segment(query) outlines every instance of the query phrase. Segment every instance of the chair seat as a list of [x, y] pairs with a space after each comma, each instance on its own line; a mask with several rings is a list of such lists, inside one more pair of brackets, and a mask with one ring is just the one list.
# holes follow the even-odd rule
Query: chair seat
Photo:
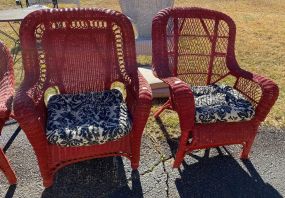
[[65, 94], [55, 95], [50, 98], [47, 105], [48, 111], [46, 134], [48, 141], [52, 144], [63, 146], [82, 146], [98, 144], [103, 144], [109, 141], [113, 141], [129, 134], [132, 126], [132, 122], [126, 105], [123, 100], [123, 97], [120, 91], [113, 89], [115, 90], [108, 90], [101, 92], [95, 92], [80, 94]]
[[195, 121], [197, 123], [203, 123], [226, 122], [235, 122], [251, 120], [255, 114], [255, 109], [249, 100], [248, 100], [238, 91], [229, 86], [212, 84], [214, 85], [202, 86], [193, 86], [191, 87], [195, 100], [195, 106], [196, 110]]

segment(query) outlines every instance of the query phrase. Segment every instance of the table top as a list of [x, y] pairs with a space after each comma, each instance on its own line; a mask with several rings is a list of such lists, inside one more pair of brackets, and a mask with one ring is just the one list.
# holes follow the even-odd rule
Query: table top
[[0, 22], [7, 22], [18, 21], [22, 21], [26, 16], [34, 11], [47, 8], [48, 7], [37, 5], [36, 6], [32, 6], [27, 8], [20, 8], [14, 9], [0, 10]]

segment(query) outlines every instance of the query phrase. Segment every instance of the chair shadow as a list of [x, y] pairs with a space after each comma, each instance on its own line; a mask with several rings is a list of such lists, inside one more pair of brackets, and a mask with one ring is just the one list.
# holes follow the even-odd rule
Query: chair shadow
[[[74, 164], [67, 166], [57, 172], [53, 186], [44, 190], [41, 197], [44, 198], [57, 198], [70, 197], [68, 198], [77, 197], [137, 197], [141, 197], [143, 196], [139, 173], [138, 171], [132, 171], [131, 179], [127, 180], [123, 162], [121, 157], [110, 157], [104, 158], [90, 160]], [[131, 189], [128, 184], [128, 183], [131, 183]]]
[[165, 138], [167, 143], [169, 146], [171, 153], [172, 157], [175, 158], [175, 155], [178, 148], [178, 140], [176, 140], [170, 137], [169, 133], [168, 133], [166, 128], [163, 123], [161, 119], [159, 117], [155, 119], [157, 120], [156, 121]]
[[[224, 146], [211, 149], [206, 149], [202, 157], [200, 152], [197, 154], [190, 153], [184, 160], [182, 164], [183, 169], [178, 169], [181, 178], [175, 180], [176, 187], [181, 198], [182, 197], [232, 197], [283, 197], [274, 187], [269, 184], [264, 182], [262, 178], [259, 174], [250, 160], [242, 160], [240, 164], [238, 162]], [[162, 121], [158, 117], [157, 121], [163, 133], [170, 148], [172, 154], [174, 157], [178, 146], [178, 141], [175, 141], [168, 135], [167, 130], [163, 125]], [[210, 156], [210, 151], [216, 155], [214, 156]]]
[[15, 183], [14, 185], [10, 185], [5, 196], [5, 198], [12, 198], [14, 195], [17, 185]]

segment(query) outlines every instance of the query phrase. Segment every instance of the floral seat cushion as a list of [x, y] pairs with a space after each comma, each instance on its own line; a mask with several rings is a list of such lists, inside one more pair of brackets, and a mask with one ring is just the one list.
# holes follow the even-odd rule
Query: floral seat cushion
[[99, 144], [103, 144], [109, 141], [116, 140], [130, 133], [132, 125], [131, 118], [126, 105], [123, 101], [122, 95], [120, 91], [114, 89], [101, 92], [95, 92], [80, 94], [67, 94], [55, 95], [50, 98], [47, 105], [48, 111], [48, 115], [46, 133], [47, 138], [50, 143], [62, 146], [81, 146]]
[[238, 91], [229, 86], [220, 85], [212, 84], [214, 85], [202, 86], [193, 86], [191, 87], [195, 100], [195, 106], [196, 110], [195, 121], [197, 123], [203, 123], [226, 122], [235, 122], [251, 120], [255, 114], [255, 109], [249, 100], [248, 100]]

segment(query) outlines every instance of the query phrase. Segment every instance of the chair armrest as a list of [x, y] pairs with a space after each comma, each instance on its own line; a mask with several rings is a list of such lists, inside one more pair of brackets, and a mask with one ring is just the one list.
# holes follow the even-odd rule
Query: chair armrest
[[[271, 80], [265, 77], [240, 69], [241, 70], [235, 71], [235, 76], [239, 79], [243, 78], [252, 82], [253, 82], [258, 85], [261, 90], [261, 95], [259, 101], [256, 101], [256, 111], [255, 118], [259, 120], [260, 122], [264, 121], [277, 99], [279, 94], [279, 89], [276, 83], [275, 83]], [[251, 91], [257, 93], [258, 91], [256, 85], [252, 85], [248, 82], [246, 86], [241, 86], [242, 83], [237, 82], [236, 87], [241, 91], [245, 93], [250, 89], [254, 89]]]
[[1, 118], [8, 118], [12, 109], [12, 104], [14, 93], [14, 82], [13, 73], [7, 73], [9, 72], [5, 73], [3, 78], [0, 83], [0, 114]]
[[189, 85], [183, 81], [176, 77], [168, 77], [166, 78], [161, 78], [162, 81], [169, 85], [170, 91], [170, 95], [172, 102], [173, 107], [177, 112], [179, 117], [181, 130], [182, 132], [186, 131], [188, 132], [193, 129], [195, 121], [195, 106], [194, 97]]
[[[44, 116], [46, 112], [44, 102], [33, 99], [33, 94], [36, 86], [25, 86], [25, 80], [18, 90], [17, 90], [15, 98], [13, 105], [14, 105], [14, 117], [17, 121], [22, 129], [25, 133], [28, 139], [31, 144], [36, 155], [41, 170], [48, 170], [48, 162], [47, 158], [48, 154], [48, 142], [45, 133], [45, 125], [46, 121]], [[44, 173], [41, 174], [46, 174], [46, 172]]]
[[10, 115], [12, 108], [12, 103], [15, 90], [14, 86], [15, 86], [14, 72], [13, 67], [14, 65], [12, 56], [8, 48], [0, 41], [0, 68], [1, 72], [0, 81], [0, 117], [6, 119], [8, 119]]
[[130, 104], [130, 110], [132, 114], [138, 113], [137, 110], [138, 108], [142, 108], [149, 109], [149, 111], [150, 111], [152, 99], [152, 92], [149, 84], [148, 83], [139, 71], [138, 72], [137, 78], [136, 78], [132, 76], [132, 83], [126, 87], [127, 93], [127, 102], [129, 106]]
[[[18, 122], [27, 135], [29, 134], [40, 133], [36, 135], [38, 136], [39, 135], [44, 137], [45, 132], [46, 116], [45, 117], [46, 110], [45, 103], [44, 105], [43, 99], [39, 100], [36, 100], [33, 96], [35, 90], [35, 86], [26, 86], [24, 85], [19, 88], [16, 93], [13, 105], [14, 116], [15, 118]], [[27, 87], [31, 87], [32, 88], [27, 88]]]
[[152, 99], [152, 92], [150, 86], [140, 72], [138, 70], [137, 78], [133, 76], [132, 75], [132, 80], [131, 84], [127, 85], [126, 89], [127, 93], [127, 97], [126, 99], [128, 107], [129, 110], [133, 120], [133, 131], [135, 131], [136, 135], [141, 136], [149, 115], [151, 107]]

